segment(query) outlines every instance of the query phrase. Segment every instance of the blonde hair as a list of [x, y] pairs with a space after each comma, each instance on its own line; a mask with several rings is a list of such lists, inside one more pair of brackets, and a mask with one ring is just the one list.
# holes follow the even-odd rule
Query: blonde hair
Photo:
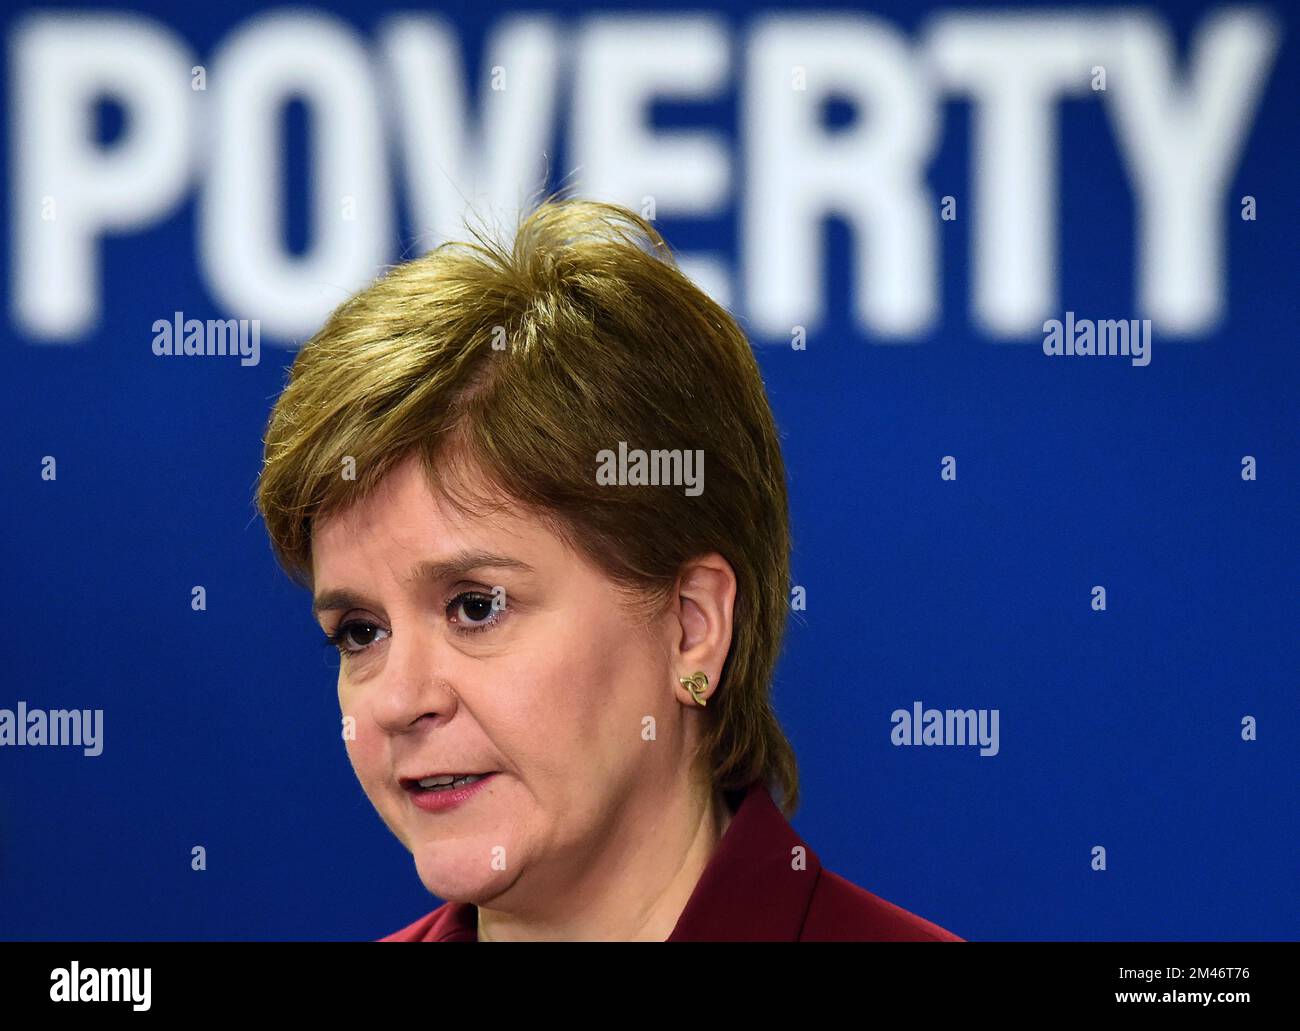
[[[667, 598], [684, 563], [714, 550], [729, 560], [737, 579], [732, 642], [717, 689], [701, 714], [705, 728], [700, 757], [716, 790], [733, 793], [762, 778], [788, 816], [798, 807], [798, 764], [771, 704], [770, 691], [787, 615], [790, 539], [787, 492], [777, 430], [750, 343], [731, 316], [683, 275], [659, 231], [631, 210], [609, 204], [551, 197], [522, 217], [511, 246], [471, 229], [475, 242], [451, 242], [396, 267], [339, 306], [300, 351], [270, 416], [256, 498], [277, 559], [294, 581], [311, 588], [311, 521], [365, 498], [392, 467], [411, 454], [420, 455], [431, 486], [462, 507], [477, 503], [454, 486], [456, 469], [478, 471], [504, 494], [532, 510], [622, 586], [655, 605]], [[622, 441], [633, 447], [702, 450], [708, 462], [707, 490], [693, 497], [679, 486], [605, 485], [596, 482], [596, 453]], [[345, 458], [355, 461], [353, 479], [341, 475]]]

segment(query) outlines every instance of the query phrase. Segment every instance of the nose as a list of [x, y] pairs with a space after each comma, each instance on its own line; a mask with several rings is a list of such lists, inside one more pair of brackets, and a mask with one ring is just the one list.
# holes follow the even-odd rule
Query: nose
[[446, 663], [442, 653], [446, 646], [435, 633], [407, 620], [405, 627], [394, 626], [385, 662], [372, 696], [372, 714], [377, 724], [388, 734], [397, 735], [408, 731], [427, 716], [440, 724], [452, 719], [458, 704], [458, 698], [446, 676]]

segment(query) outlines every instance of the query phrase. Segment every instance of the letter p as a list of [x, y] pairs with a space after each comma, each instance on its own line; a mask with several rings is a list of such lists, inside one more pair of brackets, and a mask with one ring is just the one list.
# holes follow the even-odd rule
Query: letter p
[[[10, 48], [13, 153], [12, 244], [14, 315], [24, 331], [38, 338], [63, 341], [85, 335], [95, 328], [100, 308], [100, 277], [95, 246], [106, 230], [125, 231], [147, 225], [178, 202], [191, 171], [191, 55], [163, 25], [131, 14], [40, 13], [27, 16], [14, 28]], [[121, 137], [105, 147], [94, 138], [94, 115], [98, 101], [107, 95], [120, 103], [126, 113]]]

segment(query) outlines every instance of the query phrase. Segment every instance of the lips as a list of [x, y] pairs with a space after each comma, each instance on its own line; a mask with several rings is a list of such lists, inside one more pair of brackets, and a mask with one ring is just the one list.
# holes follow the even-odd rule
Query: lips
[[412, 777], [399, 777], [399, 782], [406, 791], [422, 791], [430, 789], [422, 785], [420, 781], [428, 781], [438, 779], [445, 781], [448, 776], [457, 780], [466, 777], [473, 777], [482, 778], [498, 771], [468, 771], [460, 772], [447, 771], [443, 772], [434, 772]]

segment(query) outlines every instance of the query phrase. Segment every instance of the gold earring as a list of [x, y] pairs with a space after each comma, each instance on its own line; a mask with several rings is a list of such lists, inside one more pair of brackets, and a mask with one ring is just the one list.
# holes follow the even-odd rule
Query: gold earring
[[679, 682], [690, 691], [696, 702], [702, 707], [706, 706], [706, 700], [700, 696], [709, 687], [709, 679], [703, 671], [698, 671], [691, 676], [679, 678]]

